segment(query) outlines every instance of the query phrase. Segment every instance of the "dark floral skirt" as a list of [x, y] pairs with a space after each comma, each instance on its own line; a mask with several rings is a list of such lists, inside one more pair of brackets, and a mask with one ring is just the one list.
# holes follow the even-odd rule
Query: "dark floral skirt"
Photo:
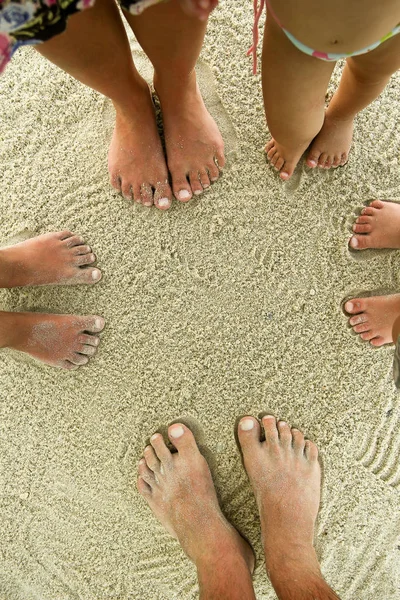
[[[65, 30], [69, 16], [94, 5], [96, 0], [0, 0], [0, 73], [2, 73], [13, 54], [20, 46], [38, 44], [46, 41]], [[132, 14], [139, 14], [146, 8], [163, 0], [121, 0], [121, 5], [124, 9]]]

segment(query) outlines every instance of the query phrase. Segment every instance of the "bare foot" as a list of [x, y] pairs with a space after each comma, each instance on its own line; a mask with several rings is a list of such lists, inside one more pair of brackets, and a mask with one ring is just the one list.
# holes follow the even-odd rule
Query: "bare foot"
[[145, 499], [156, 517], [170, 534], [178, 540], [188, 557], [199, 567], [200, 563], [211, 562], [215, 568], [215, 562], [232, 553], [247, 565], [247, 569], [252, 571], [254, 567], [254, 556], [250, 547], [237, 531], [226, 519], [220, 509], [208, 465], [199, 450], [190, 430], [184, 424], [175, 424], [169, 427], [168, 435], [177, 452], [172, 454], [164, 442], [162, 435], [157, 433], [150, 438], [151, 446], [147, 446], [144, 451], [144, 458], [139, 461], [138, 490]]
[[12, 313], [0, 312], [0, 348], [9, 348], [23, 352], [44, 363], [55, 367], [72, 370], [88, 363], [90, 357], [96, 353], [100, 340], [97, 334], [104, 328], [104, 321], [101, 317], [93, 316], [60, 315], [37, 313]]
[[33, 286], [53, 284], [61, 285], [92, 284], [98, 282], [101, 278], [101, 271], [97, 268], [88, 267], [97, 259], [90, 248], [81, 236], [77, 236], [68, 231], [44, 234], [9, 247], [0, 249], [0, 288], [7, 288], [25, 286]]
[[219, 178], [221, 170], [225, 164], [223, 140], [215, 122], [206, 109], [196, 81], [195, 71], [191, 73], [189, 82], [181, 82], [178, 87], [173, 81], [168, 80], [164, 82], [155, 75], [154, 80], [154, 85], [160, 100], [162, 110], [168, 167], [172, 180], [173, 195], [182, 202], [186, 202], [194, 195], [200, 194]]
[[116, 106], [116, 123], [109, 151], [108, 162], [111, 184], [129, 200], [133, 199], [147, 207], [154, 205], [161, 210], [167, 210], [172, 204], [172, 192], [169, 184], [167, 166], [157, 128], [154, 109], [149, 88], [146, 82], [143, 80], [139, 82], [136, 98], [132, 98], [132, 105], [129, 109]]
[[306, 164], [311, 168], [319, 167], [329, 169], [327, 168], [342, 166], [347, 162], [352, 140], [354, 123], [353, 119], [346, 120], [342, 120], [334, 118], [329, 115], [329, 107], [326, 112], [323, 125], [319, 133], [314, 139], [312, 143], [307, 157]]
[[353, 331], [359, 334], [363, 340], [368, 341], [374, 346], [380, 346], [393, 343], [393, 327], [400, 314], [400, 294], [392, 294], [394, 295], [368, 297], [366, 298], [354, 298], [344, 304], [344, 308], [347, 313], [353, 315], [349, 320], [349, 324], [353, 327]]
[[358, 250], [373, 248], [377, 249], [381, 248], [400, 249], [400, 204], [393, 202], [384, 202], [379, 200], [375, 200], [367, 207], [361, 210], [361, 215], [356, 220], [352, 230], [356, 233], [350, 239], [349, 244], [351, 248]]
[[296, 166], [302, 155], [308, 146], [308, 144], [296, 149], [284, 147], [272, 138], [265, 146], [265, 152], [270, 163], [276, 170], [280, 172], [280, 177], [282, 180], [286, 180], [290, 178], [294, 171]]

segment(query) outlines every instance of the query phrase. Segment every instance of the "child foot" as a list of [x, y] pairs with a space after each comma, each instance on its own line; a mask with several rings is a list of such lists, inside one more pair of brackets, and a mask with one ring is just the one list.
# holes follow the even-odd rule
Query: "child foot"
[[7, 288], [25, 286], [32, 286], [54, 284], [61, 285], [92, 284], [98, 282], [101, 278], [101, 270], [88, 266], [95, 262], [96, 258], [91, 249], [85, 242], [83, 238], [68, 231], [53, 233], [48, 233], [5, 248], [0, 248], [0, 287]]
[[317, 448], [311, 441], [305, 441], [304, 436], [300, 431], [291, 428], [284, 422], [277, 423], [273, 416], [265, 416], [262, 420], [265, 433], [265, 441], [260, 441], [261, 431], [259, 422], [252, 417], [245, 417], [239, 422], [238, 435], [243, 455], [244, 465], [255, 495], [260, 515], [267, 570], [273, 583], [281, 576], [288, 578], [288, 570], [295, 564], [300, 571], [320, 573], [313, 545], [314, 528], [320, 501], [320, 485], [321, 477]]
[[329, 169], [327, 168], [342, 166], [346, 164], [352, 141], [354, 123], [353, 119], [345, 120], [335, 119], [329, 115], [329, 108], [326, 113], [323, 125], [319, 133], [314, 139], [312, 143], [307, 157], [306, 164], [311, 168], [319, 167]]
[[377, 249], [381, 248], [400, 249], [400, 204], [393, 202], [384, 202], [379, 200], [375, 200], [367, 207], [361, 210], [361, 215], [356, 220], [352, 230], [357, 234], [351, 237], [349, 243], [350, 247], [357, 250], [372, 248]]
[[185, 425], [175, 424], [169, 427], [168, 437], [178, 451], [172, 454], [164, 442], [162, 435], [157, 433], [150, 438], [151, 446], [147, 446], [144, 451], [144, 458], [140, 460], [138, 468], [138, 490], [147, 502], [156, 517], [170, 534], [179, 541], [183, 549], [190, 559], [197, 565], [208, 561], [213, 563], [222, 556], [234, 554], [247, 564], [249, 571], [254, 569], [254, 556], [250, 547], [237, 531], [225, 518], [220, 509], [208, 465], [199, 450], [192, 433]]
[[307, 144], [295, 150], [284, 147], [273, 139], [272, 139], [265, 145], [265, 152], [270, 163], [280, 174], [280, 178], [283, 180], [288, 180], [294, 172], [296, 166], [302, 155], [308, 146]]
[[393, 343], [393, 327], [400, 314], [400, 294], [393, 294], [393, 295], [369, 297], [365, 298], [354, 298], [344, 304], [344, 308], [347, 313], [353, 315], [349, 320], [354, 332], [360, 335], [363, 340], [370, 341], [371, 345], [378, 347], [387, 344]]
[[135, 201], [149, 207], [153, 205], [162, 210], [168, 209], [172, 202], [172, 192], [169, 184], [167, 167], [156, 123], [154, 108], [148, 84], [142, 80], [138, 85], [136, 96], [132, 100], [132, 104], [129, 108], [116, 106], [116, 123], [109, 151], [108, 162], [111, 185], [123, 194], [126, 199]]
[[104, 329], [104, 319], [96, 316], [59, 315], [36, 313], [12, 313], [0, 312], [0, 348], [8, 348], [24, 352], [36, 359], [51, 366], [71, 370], [88, 363], [90, 358], [96, 354], [100, 339], [96, 334]]
[[215, 122], [205, 107], [196, 79], [194, 71], [189, 80], [183, 85], [178, 86], [171, 80], [163, 81], [155, 74], [154, 85], [161, 102], [168, 168], [171, 177], [174, 196], [182, 202], [186, 202], [194, 195], [199, 195], [220, 177], [220, 170], [225, 166], [224, 147], [222, 137]]

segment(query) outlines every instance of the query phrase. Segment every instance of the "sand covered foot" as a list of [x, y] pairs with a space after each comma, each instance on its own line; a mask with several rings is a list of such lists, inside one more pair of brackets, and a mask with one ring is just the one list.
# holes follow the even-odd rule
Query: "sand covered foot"
[[265, 152], [270, 163], [279, 173], [282, 180], [286, 180], [291, 177], [299, 160], [306, 149], [308, 144], [296, 149], [286, 147], [280, 144], [276, 140], [272, 139], [265, 145]]
[[329, 116], [329, 108], [325, 115], [324, 124], [320, 131], [311, 144], [306, 161], [306, 164], [311, 168], [319, 167], [329, 169], [327, 168], [342, 166], [347, 162], [352, 141], [354, 124], [353, 119], [345, 120], [336, 119]]
[[32, 286], [54, 284], [61, 285], [92, 284], [98, 282], [101, 278], [100, 269], [89, 266], [95, 262], [96, 258], [92, 251], [83, 238], [68, 231], [61, 232], [44, 234], [9, 247], [0, 249], [0, 287], [7, 288], [25, 286]]
[[161, 210], [167, 210], [172, 204], [172, 192], [169, 184], [167, 167], [156, 123], [155, 113], [150, 92], [147, 83], [143, 80], [137, 88], [137, 93], [130, 106], [120, 107], [116, 106], [116, 123], [109, 151], [108, 162], [111, 184], [124, 195], [126, 199], [133, 200], [147, 207], [154, 205]]
[[[244, 464], [255, 495], [260, 514], [263, 542], [266, 560], [267, 571], [276, 590], [280, 588], [280, 582], [293, 580], [298, 570], [298, 584], [308, 575], [314, 575], [319, 582], [320, 570], [313, 546], [314, 527], [319, 507], [321, 476], [317, 448], [311, 441], [305, 441], [303, 434], [271, 416], [267, 416], [262, 419], [265, 435], [265, 441], [260, 441], [261, 431], [259, 422], [252, 417], [245, 417], [239, 422], [238, 435], [243, 454]], [[310, 595], [301, 595], [302, 588], [299, 584], [298, 591], [299, 595], [289, 595], [281, 597], [306, 598], [330, 598], [331, 596], [311, 595], [311, 587], [308, 591]]]
[[368, 341], [374, 346], [381, 346], [385, 344], [393, 343], [393, 327], [400, 315], [400, 294], [392, 294], [394, 295], [378, 296], [363, 298], [354, 298], [346, 302], [344, 306], [345, 311], [352, 316], [349, 320], [354, 332], [360, 335], [363, 340]]
[[44, 363], [55, 367], [72, 370], [88, 363], [90, 358], [96, 354], [100, 339], [97, 334], [104, 329], [104, 319], [98, 316], [59, 315], [38, 313], [12, 313], [0, 312], [0, 348], [8, 348], [24, 352]]
[[237, 531], [225, 518], [220, 509], [210, 472], [206, 461], [200, 452], [191, 431], [184, 424], [175, 424], [169, 427], [168, 437], [178, 451], [172, 454], [165, 443], [161, 434], [156, 433], [150, 438], [151, 446], [147, 446], [144, 451], [144, 457], [139, 463], [138, 490], [147, 502], [156, 517], [170, 534], [179, 541], [186, 554], [198, 566], [205, 563], [214, 565], [223, 557], [227, 558], [232, 554], [239, 558], [252, 571], [254, 567], [254, 556], [250, 547]]
[[400, 204], [393, 202], [375, 200], [367, 207], [362, 209], [361, 214], [356, 220], [353, 226], [354, 235], [350, 238], [349, 243], [350, 247], [357, 250], [361, 250], [370, 248], [379, 249], [387, 248], [394, 249], [400, 249]]
[[187, 202], [194, 195], [199, 195], [220, 177], [220, 170], [225, 166], [224, 147], [222, 137], [214, 120], [205, 107], [196, 79], [195, 72], [190, 75], [190, 80], [177, 87], [175, 83], [169, 80], [163, 81], [155, 75], [154, 80], [154, 85], [161, 102], [168, 168], [171, 177], [174, 196], [182, 202]]

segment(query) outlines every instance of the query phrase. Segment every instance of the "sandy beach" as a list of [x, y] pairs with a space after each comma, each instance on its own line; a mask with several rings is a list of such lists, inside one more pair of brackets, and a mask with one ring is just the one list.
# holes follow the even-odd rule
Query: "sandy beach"
[[[212, 15], [198, 69], [200, 85], [208, 107], [222, 129], [229, 163], [220, 181], [201, 196], [164, 213], [130, 203], [109, 186], [106, 158], [115, 114], [110, 101], [72, 79], [29, 47], [19, 51], [0, 80], [1, 121], [0, 134], [0, 246], [46, 232], [67, 229], [83, 235], [95, 252], [104, 278], [96, 286], [0, 289], [0, 310], [102, 315], [107, 320], [99, 352], [88, 366], [73, 372], [58, 371], [8, 349], [0, 352], [1, 559], [0, 564], [0, 600], [191, 600], [197, 597], [196, 571], [176, 542], [166, 534], [136, 490], [136, 464], [151, 434], [179, 418], [192, 425], [209, 462], [224, 513], [251, 542], [258, 558], [254, 581], [258, 600], [276, 598], [264, 569], [256, 505], [235, 443], [234, 430], [238, 416], [269, 411], [301, 429], [319, 446], [323, 464], [322, 504], [317, 526], [317, 548], [324, 576], [343, 600], [397, 600], [400, 596], [400, 401], [392, 380], [393, 347], [374, 348], [351, 333], [341, 307], [343, 299], [355, 294], [400, 292], [400, 251], [350, 252], [347, 245], [354, 216], [369, 199], [400, 199], [399, 159], [400, 155], [400, 73], [394, 76], [380, 98], [358, 116], [349, 164], [333, 171], [309, 170], [301, 161], [292, 179], [285, 184], [266, 163], [262, 147], [269, 138], [263, 111], [260, 76], [254, 76], [246, 51], [252, 40], [252, 1], [224, 0]], [[132, 50], [140, 69], [150, 80], [152, 71], [131, 35]], [[341, 72], [338, 64], [327, 94], [332, 95]]]

